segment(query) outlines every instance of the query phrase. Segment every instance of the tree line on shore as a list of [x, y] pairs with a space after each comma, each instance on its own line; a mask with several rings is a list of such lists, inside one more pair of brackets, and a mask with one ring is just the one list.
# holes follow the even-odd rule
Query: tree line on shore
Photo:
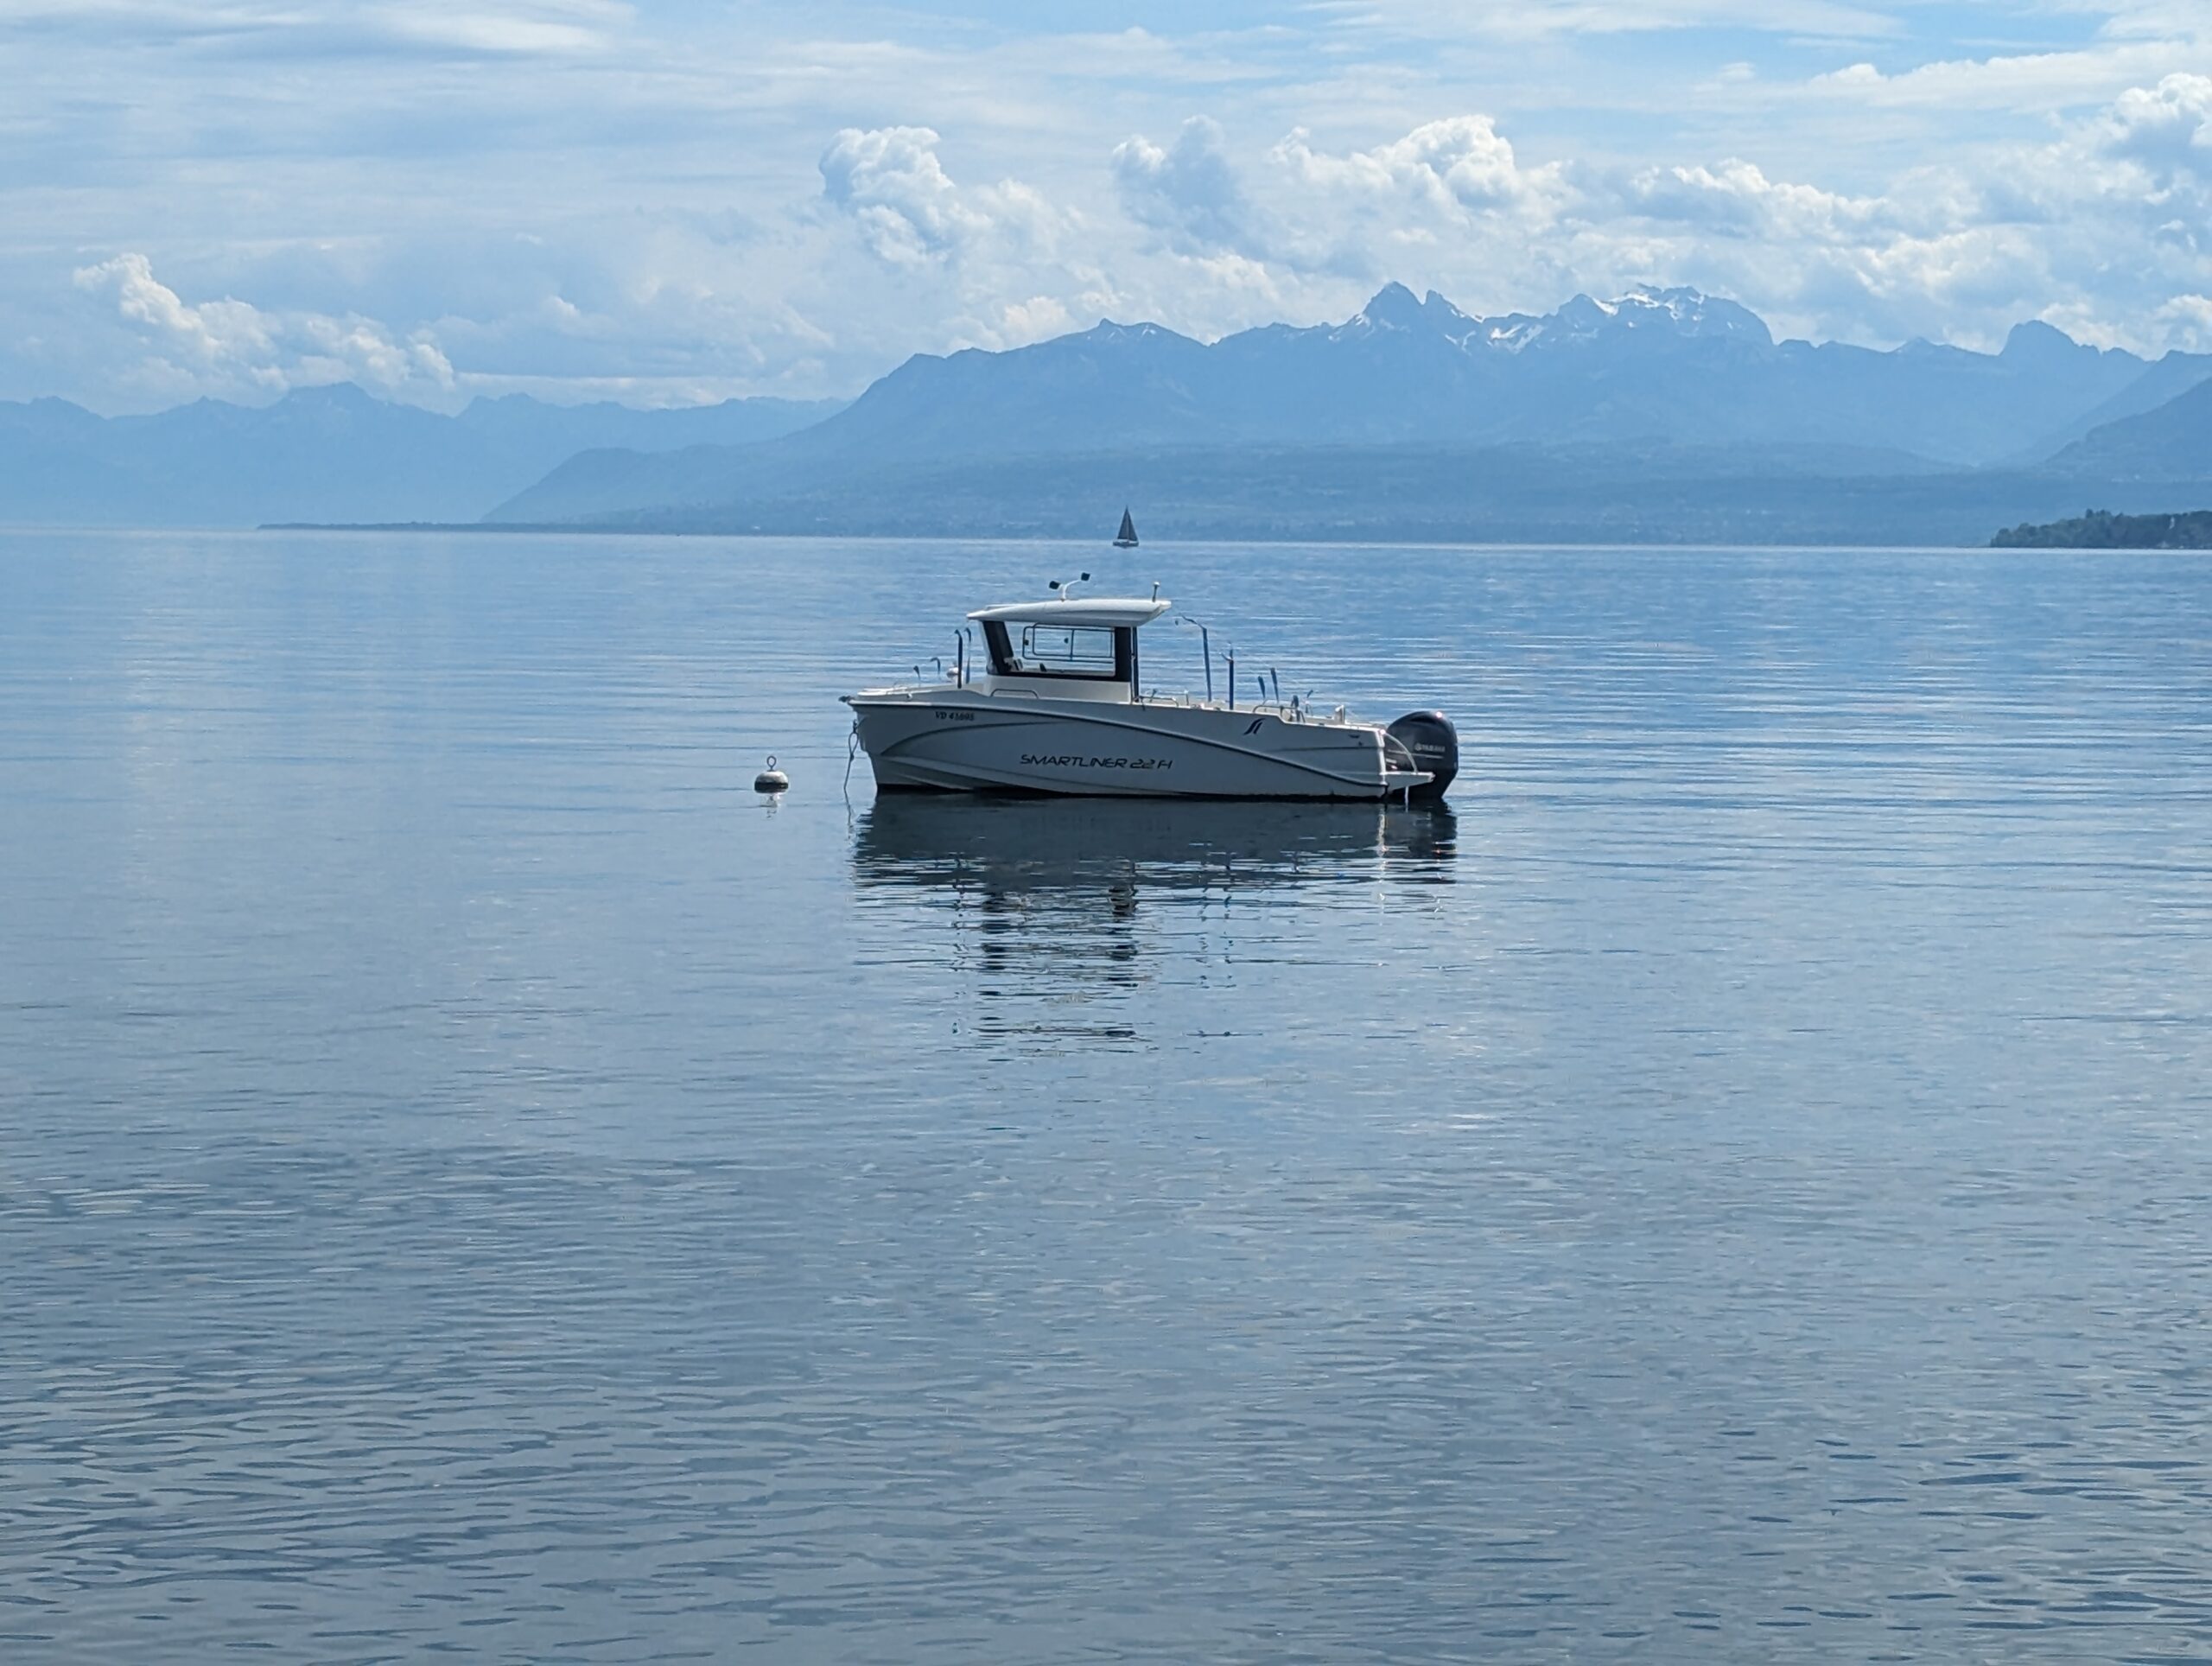
[[2043, 524], [2024, 523], [1997, 533], [1991, 540], [1991, 548], [2127, 549], [2142, 550], [2212, 550], [2212, 510], [2160, 514], [2128, 515], [2092, 509], [2075, 518]]

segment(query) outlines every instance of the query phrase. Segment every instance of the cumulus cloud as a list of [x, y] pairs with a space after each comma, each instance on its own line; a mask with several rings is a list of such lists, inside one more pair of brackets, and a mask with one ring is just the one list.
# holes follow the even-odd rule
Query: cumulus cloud
[[1316, 147], [1308, 130], [1297, 128], [1271, 149], [1249, 175], [1234, 165], [1222, 127], [1204, 117], [1187, 120], [1170, 146], [1135, 136], [1114, 149], [1108, 163], [1122, 212], [1156, 236], [1155, 245], [1218, 297], [1277, 304], [1304, 282], [1364, 282], [1402, 275], [1409, 251], [1446, 247], [1504, 216], [1535, 223], [1549, 216], [1563, 194], [1561, 170], [1554, 167], [1524, 169], [1490, 116], [1477, 114], [1437, 119], [1373, 148], [1332, 153]]
[[2179, 344], [2184, 349], [2199, 352], [2212, 349], [2212, 296], [2198, 294], [2175, 296], [2159, 308], [2158, 318], [2180, 338]]
[[2212, 182], [2212, 77], [2193, 73], [2176, 73], [2164, 77], [2155, 87], [2130, 89], [2116, 100], [2101, 123], [2109, 153], [2142, 164], [2159, 191], [2171, 190], [2179, 181]]
[[78, 289], [111, 300], [118, 316], [136, 331], [151, 351], [146, 368], [153, 380], [200, 394], [280, 393], [292, 387], [349, 381], [389, 395], [421, 398], [449, 394], [455, 385], [454, 369], [428, 331], [401, 339], [372, 318], [299, 311], [270, 312], [233, 297], [189, 304], [157, 278], [147, 255], [129, 251], [73, 274]]
[[1469, 113], [1422, 123], [1401, 137], [1366, 149], [1335, 152], [1317, 149], [1306, 129], [1294, 129], [1268, 152], [1282, 212], [1291, 229], [1281, 240], [1291, 265], [1310, 273], [1331, 273], [1366, 281], [1449, 270], [1456, 257], [1479, 247], [1494, 258], [1510, 244], [1524, 249], [1556, 216], [1569, 197], [1564, 171], [1558, 165], [1525, 166], [1488, 114]]
[[1064, 302], [1052, 296], [1038, 295], [1021, 302], [1009, 302], [1000, 310], [999, 334], [1007, 345], [1021, 345], [1067, 333], [1073, 321]]
[[839, 130], [820, 156], [821, 198], [836, 214], [812, 217], [825, 225], [834, 240], [810, 252], [804, 279], [810, 288], [835, 285], [840, 317], [831, 329], [838, 353], [869, 352], [880, 371], [912, 351], [1011, 348], [1090, 324], [1123, 294], [1099, 265], [1096, 238], [1077, 238], [1086, 220], [1018, 179], [975, 187], [956, 178], [940, 157], [941, 135], [924, 126]]
[[1377, 200], [1395, 197], [1433, 213], [1481, 213], [1537, 204], [1558, 190], [1557, 169], [1522, 169], [1512, 148], [1487, 115], [1471, 113], [1421, 124], [1401, 138], [1368, 149], [1336, 156], [1315, 150], [1305, 130], [1295, 130], [1274, 150], [1275, 158], [1291, 169], [1305, 184], [1329, 191]]
[[[1889, 206], [1877, 199], [1849, 197], [1810, 185], [1771, 180], [1757, 164], [1737, 157], [1710, 166], [1701, 164], [1640, 169], [1620, 181], [1612, 199], [1618, 209], [1656, 220], [1697, 227], [1724, 236], [1804, 238], [1827, 243], [1862, 237], [1890, 218]], [[1586, 187], [1586, 201], [1598, 194]]]
[[283, 385], [272, 361], [276, 354], [276, 340], [257, 309], [247, 303], [227, 299], [191, 307], [155, 277], [149, 258], [141, 253], [126, 253], [104, 263], [76, 270], [73, 278], [80, 290], [111, 293], [122, 317], [138, 326], [172, 354], [204, 369], [238, 370], [251, 379]]
[[898, 126], [868, 130], [849, 128], [837, 132], [818, 162], [824, 199], [853, 219], [869, 250], [893, 267], [918, 268], [959, 259], [978, 250], [1000, 251], [1009, 245], [1039, 245], [1052, 243], [1061, 219], [1039, 193], [1013, 179], [972, 190], [955, 184], [936, 152], [941, 137], [931, 128]]
[[1161, 235], [1171, 247], [1185, 254], [1203, 255], [1254, 249], [1253, 210], [1227, 156], [1222, 128], [1208, 118], [1194, 117], [1185, 122], [1171, 147], [1162, 148], [1141, 135], [1126, 139], [1112, 151], [1109, 164], [1122, 207], [1132, 219]]
[[935, 152], [940, 136], [930, 128], [901, 126], [872, 130], [844, 129], [837, 133], [818, 162], [825, 198], [854, 217], [868, 245], [880, 258], [897, 265], [918, 265], [945, 256], [985, 228], [982, 216], [965, 205]]

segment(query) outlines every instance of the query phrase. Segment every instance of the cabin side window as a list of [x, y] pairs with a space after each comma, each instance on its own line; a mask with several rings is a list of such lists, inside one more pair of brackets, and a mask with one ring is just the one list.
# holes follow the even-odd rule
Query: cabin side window
[[1134, 669], [1134, 628], [1119, 627], [984, 621], [983, 628], [994, 676], [1077, 677], [1102, 680], [1129, 680]]

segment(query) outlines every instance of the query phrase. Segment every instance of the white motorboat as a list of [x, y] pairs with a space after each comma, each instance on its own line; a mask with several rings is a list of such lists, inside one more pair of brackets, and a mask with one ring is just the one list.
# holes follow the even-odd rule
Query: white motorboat
[[1166, 599], [1074, 598], [1056, 583], [1052, 599], [988, 606], [969, 614], [985, 645], [983, 668], [970, 669], [967, 632], [960, 633], [955, 664], [942, 680], [869, 690], [845, 696], [880, 792], [920, 790], [1191, 798], [1406, 799], [1440, 798], [1458, 772], [1456, 731], [1440, 712], [1413, 713], [1386, 727], [1310, 707], [1299, 698], [1238, 702], [1233, 658], [1227, 700], [1147, 691], [1141, 677], [1140, 630], [1171, 610]]

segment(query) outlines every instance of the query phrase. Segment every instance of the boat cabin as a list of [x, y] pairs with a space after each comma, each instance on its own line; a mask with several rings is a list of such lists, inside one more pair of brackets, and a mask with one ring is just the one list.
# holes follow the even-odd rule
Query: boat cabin
[[980, 609], [968, 616], [981, 627], [988, 665], [988, 677], [974, 679], [985, 693], [1031, 693], [1057, 698], [1129, 703], [1138, 696], [1140, 666], [1137, 639], [1140, 627], [1164, 614], [1172, 605], [1167, 601], [1082, 598], [1005, 604]]

